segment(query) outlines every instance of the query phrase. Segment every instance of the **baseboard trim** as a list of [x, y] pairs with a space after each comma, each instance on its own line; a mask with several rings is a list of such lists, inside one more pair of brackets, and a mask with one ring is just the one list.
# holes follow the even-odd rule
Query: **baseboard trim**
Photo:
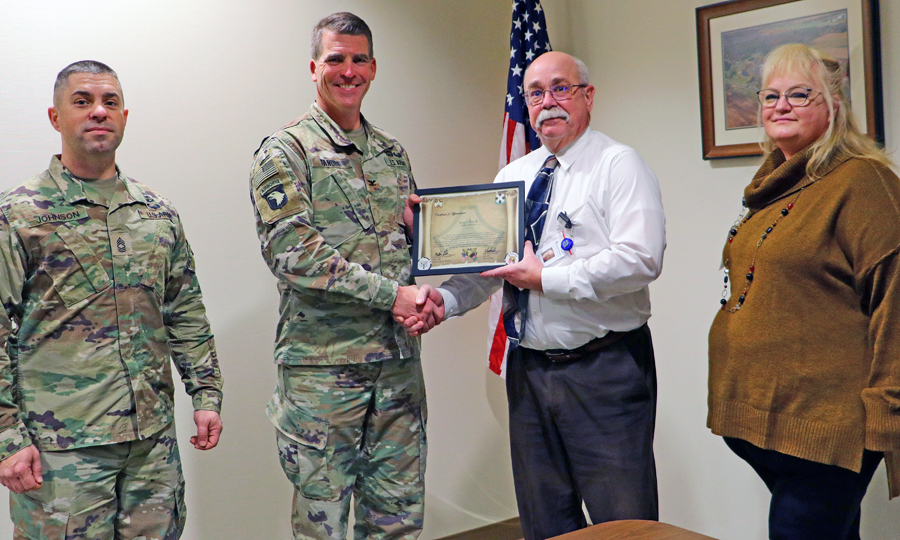
[[519, 540], [523, 538], [523, 534], [519, 517], [515, 517], [510, 519], [479, 528], [466, 531], [443, 537], [436, 540]]

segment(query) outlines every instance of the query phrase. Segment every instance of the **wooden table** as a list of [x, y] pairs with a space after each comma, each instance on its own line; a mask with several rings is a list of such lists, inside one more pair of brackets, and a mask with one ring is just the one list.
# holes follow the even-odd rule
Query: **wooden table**
[[555, 537], [553, 540], [716, 540], [711, 537], [690, 531], [671, 525], [654, 521], [632, 520], [624, 520], [604, 523]]

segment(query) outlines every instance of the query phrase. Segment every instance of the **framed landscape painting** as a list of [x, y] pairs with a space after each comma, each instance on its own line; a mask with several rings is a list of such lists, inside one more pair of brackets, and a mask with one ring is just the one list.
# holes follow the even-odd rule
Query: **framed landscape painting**
[[696, 9], [703, 152], [703, 159], [758, 155], [762, 153], [759, 143], [763, 134], [758, 122], [759, 108], [756, 93], [762, 86], [760, 69], [768, 53], [778, 46], [789, 43], [804, 43], [827, 53], [843, 64], [847, 74], [846, 91], [859, 126], [870, 137], [883, 143], [883, 108], [881, 90], [880, 43], [877, 0], [737, 0], [701, 7]]

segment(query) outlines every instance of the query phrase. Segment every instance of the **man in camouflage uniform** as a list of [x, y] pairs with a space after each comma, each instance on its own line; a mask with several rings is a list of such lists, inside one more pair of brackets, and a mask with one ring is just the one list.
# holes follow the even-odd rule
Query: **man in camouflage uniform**
[[[318, 94], [308, 113], [264, 140], [257, 152], [251, 174], [251, 188], [262, 254], [278, 280], [281, 302], [275, 352], [279, 382], [266, 412], [277, 428], [277, 441], [282, 468], [294, 486], [292, 525], [295, 539], [342, 539], [346, 536], [351, 494], [356, 502], [355, 539], [417, 538], [423, 523], [426, 407], [418, 338], [409, 336], [394, 319], [415, 311], [416, 286], [411, 284], [411, 260], [404, 222], [407, 198], [415, 188], [407, 155], [398, 141], [360, 116], [361, 102], [376, 71], [370, 28], [352, 13], [336, 13], [320, 21], [313, 33], [310, 69]], [[427, 329], [444, 315], [429, 303], [418, 309]]]
[[62, 137], [62, 154], [52, 157], [49, 169], [0, 196], [0, 353], [0, 480], [11, 492], [11, 510], [16, 539], [178, 539], [184, 527], [184, 485], [173, 420], [174, 398], [171, 365], [173, 358], [193, 404], [197, 433], [190, 441], [200, 450], [215, 448], [222, 428], [219, 416], [222, 381], [194, 267], [193, 257], [174, 206], [159, 194], [125, 176], [115, 165], [115, 152], [123, 136], [127, 115], [118, 78], [108, 66], [92, 60], [70, 64], [57, 77], [49, 120]]

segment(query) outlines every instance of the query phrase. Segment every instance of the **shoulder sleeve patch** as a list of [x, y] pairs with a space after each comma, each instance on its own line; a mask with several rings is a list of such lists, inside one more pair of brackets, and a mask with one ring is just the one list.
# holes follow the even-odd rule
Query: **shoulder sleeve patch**
[[266, 180], [277, 174], [277, 169], [271, 158], [267, 156], [253, 172], [252, 184], [254, 189], [255, 189]]
[[299, 213], [303, 207], [291, 176], [279, 161], [271, 156], [266, 155], [252, 172], [253, 197], [262, 220], [269, 224], [275, 223], [281, 219]]

